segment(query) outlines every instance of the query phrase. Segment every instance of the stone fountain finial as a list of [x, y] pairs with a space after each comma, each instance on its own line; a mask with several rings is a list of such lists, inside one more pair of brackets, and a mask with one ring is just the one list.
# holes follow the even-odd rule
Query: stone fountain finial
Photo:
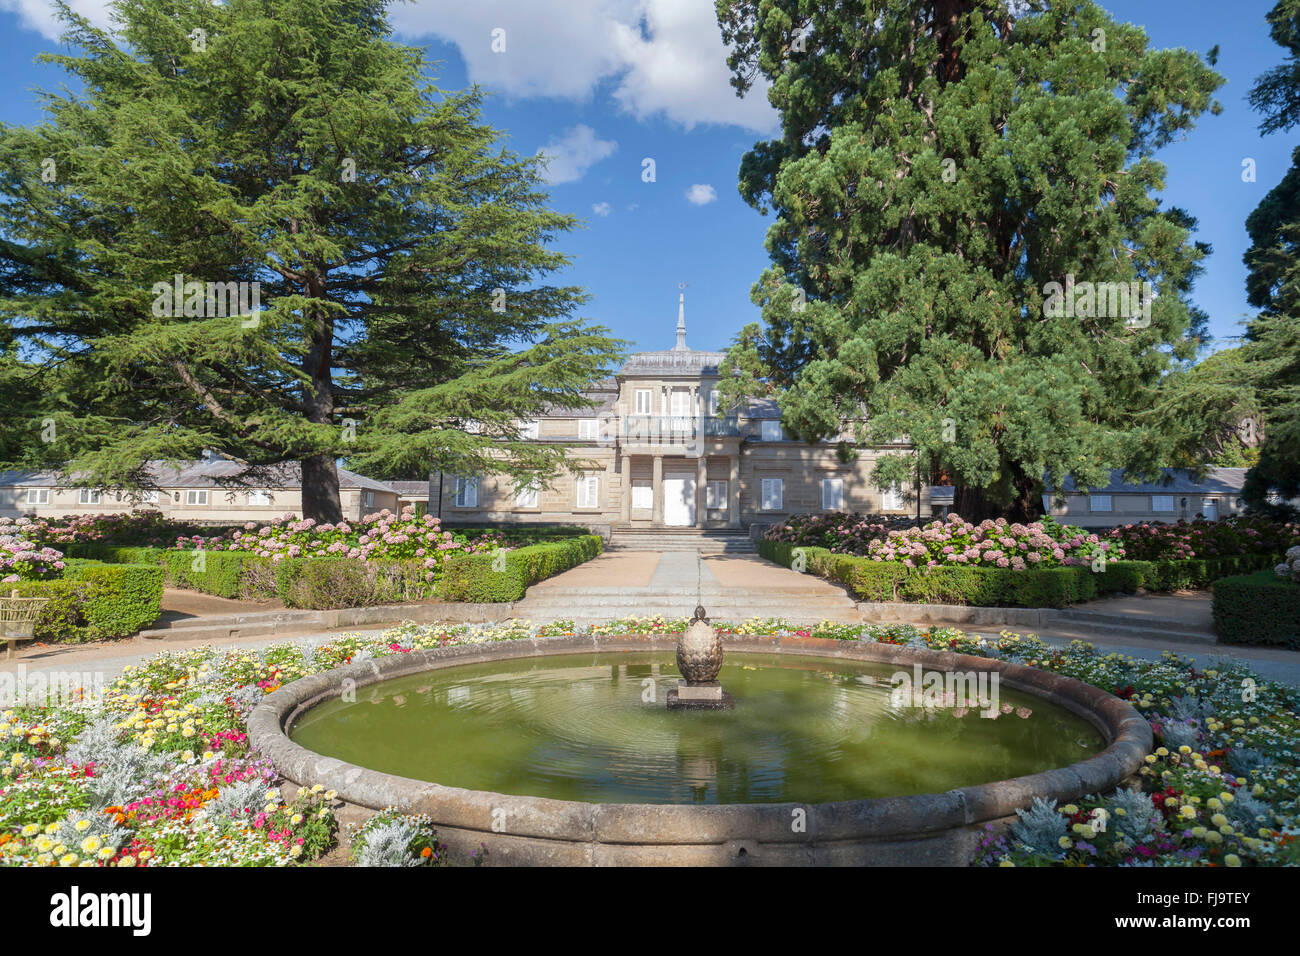
[[731, 709], [735, 703], [717, 680], [723, 661], [723, 651], [720, 636], [709, 624], [703, 604], [697, 606], [692, 623], [678, 638], [676, 649], [677, 668], [686, 680], [679, 681], [677, 689], [669, 689], [667, 703], [670, 709]]

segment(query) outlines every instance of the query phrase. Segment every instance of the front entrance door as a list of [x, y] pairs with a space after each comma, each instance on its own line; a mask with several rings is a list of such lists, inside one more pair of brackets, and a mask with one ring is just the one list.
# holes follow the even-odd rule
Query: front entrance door
[[666, 475], [663, 479], [664, 509], [664, 523], [668, 526], [693, 526], [695, 522], [695, 506], [696, 500], [695, 477], [691, 475]]
[[1214, 521], [1218, 521], [1218, 499], [1208, 498], [1203, 499], [1202, 514], [1207, 520]]

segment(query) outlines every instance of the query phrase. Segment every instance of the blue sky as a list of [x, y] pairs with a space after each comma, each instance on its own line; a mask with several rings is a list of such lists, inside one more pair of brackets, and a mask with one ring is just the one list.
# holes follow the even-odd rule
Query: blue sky
[[[437, 82], [452, 90], [476, 80], [490, 92], [484, 115], [521, 154], [550, 147], [553, 207], [584, 219], [584, 228], [561, 238], [559, 246], [574, 262], [560, 279], [586, 288], [593, 297], [582, 313], [642, 348], [667, 348], [673, 343], [678, 283], [686, 282], [688, 342], [698, 348], [722, 348], [758, 313], [749, 301], [749, 289], [768, 262], [762, 243], [769, 221], [746, 205], [735, 190], [740, 156], [775, 120], [760, 95], [738, 100], [730, 88], [710, 0], [422, 0], [393, 8], [400, 40], [427, 48], [429, 60], [440, 61]], [[1245, 97], [1256, 76], [1282, 59], [1282, 51], [1269, 40], [1264, 18], [1274, 0], [1111, 0], [1104, 5], [1119, 19], [1143, 25], [1156, 46], [1205, 50], [1219, 44], [1223, 114], [1203, 117], [1194, 132], [1159, 155], [1169, 169], [1164, 202], [1184, 207], [1201, 222], [1198, 237], [1215, 247], [1193, 298], [1209, 314], [1216, 347], [1227, 347], [1249, 311], [1244, 292], [1245, 217], [1288, 169], [1296, 132], [1262, 137]], [[0, 82], [8, 93], [0, 103], [0, 121], [29, 124], [39, 119], [33, 87], [57, 87], [64, 79], [59, 69], [34, 64], [37, 53], [57, 47], [45, 0], [0, 0]], [[104, 0], [72, 0], [73, 7], [102, 22]], [[1244, 158], [1256, 161], [1256, 182], [1241, 181]], [[644, 159], [655, 161], [656, 182], [643, 182]], [[505, 51], [493, 52], [493, 29], [504, 29]]]

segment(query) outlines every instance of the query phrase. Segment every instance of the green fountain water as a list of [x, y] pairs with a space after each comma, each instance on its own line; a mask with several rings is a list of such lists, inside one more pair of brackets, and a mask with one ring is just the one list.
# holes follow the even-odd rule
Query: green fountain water
[[434, 670], [362, 688], [354, 701], [333, 700], [307, 711], [290, 730], [292, 739], [307, 749], [375, 770], [456, 787], [577, 801], [657, 804], [805, 802], [812, 803], [937, 792], [1066, 766], [1104, 748], [1102, 737], [1089, 723], [1037, 697], [1000, 688], [997, 718], [982, 717], [974, 708], [917, 705], [912, 696], [893, 693], [894, 665], [729, 651], [719, 679], [736, 700], [731, 711], [667, 711], [664, 696], [679, 678], [672, 653], [611, 653], [549, 656]]

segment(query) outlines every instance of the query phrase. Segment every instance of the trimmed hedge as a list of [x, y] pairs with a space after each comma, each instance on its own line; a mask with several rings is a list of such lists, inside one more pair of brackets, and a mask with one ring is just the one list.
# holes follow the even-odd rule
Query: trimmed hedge
[[172, 587], [183, 588], [225, 598], [239, 598], [243, 593], [241, 585], [247, 563], [256, 556], [243, 552], [197, 550], [163, 551], [168, 583]]
[[141, 546], [117, 546], [99, 542], [80, 542], [56, 546], [64, 550], [66, 558], [86, 559], [113, 564], [163, 564], [167, 549]]
[[764, 540], [759, 543], [760, 555], [790, 568], [795, 562], [795, 549], [802, 548], [805, 571], [844, 585], [861, 601], [1060, 608], [1111, 593], [1134, 593], [1140, 588], [1158, 591], [1203, 587], [1217, 579], [1244, 569], [1272, 566], [1276, 559], [1266, 555], [1248, 555], [1220, 558], [1154, 562], [1118, 561], [1109, 563], [1104, 571], [1095, 572], [1089, 567], [1057, 567], [1021, 570], [967, 566], [910, 569], [899, 562], [877, 562], [864, 557], [838, 554], [825, 549]]
[[110, 564], [76, 561], [66, 566], [63, 578], [47, 581], [29, 581], [7, 586], [19, 590], [21, 596], [46, 597], [50, 599], [36, 625], [35, 636], [38, 640], [74, 643], [129, 636], [155, 622], [160, 615], [164, 580], [163, 569], [154, 565]]
[[330, 609], [373, 606], [416, 601], [434, 596], [434, 584], [425, 580], [426, 572], [423, 559], [372, 561], [344, 558], [295, 558], [273, 563], [274, 592], [289, 608]]
[[600, 536], [587, 534], [561, 541], [524, 547], [504, 553], [504, 565], [499, 571], [493, 567], [497, 557], [489, 552], [447, 560], [437, 591], [445, 600], [472, 603], [493, 603], [512, 602], [523, 597], [528, 586], [585, 562], [601, 553], [602, 543]]
[[1216, 632], [1221, 643], [1271, 645], [1300, 651], [1300, 584], [1282, 579], [1270, 570], [1252, 574], [1223, 578], [1214, 584], [1212, 613]]

